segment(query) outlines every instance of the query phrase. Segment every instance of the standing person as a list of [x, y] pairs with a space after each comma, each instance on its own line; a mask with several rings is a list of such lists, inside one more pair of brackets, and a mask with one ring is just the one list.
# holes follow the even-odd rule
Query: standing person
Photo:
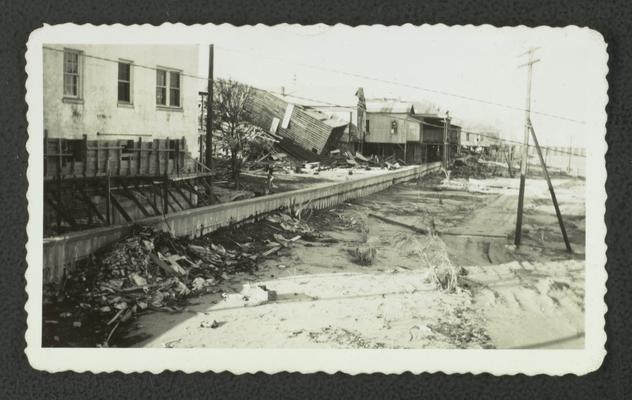
[[267, 167], [267, 177], [266, 194], [268, 194], [272, 193], [272, 183], [274, 178], [273, 173], [273, 165], [271, 164], [270, 163]]

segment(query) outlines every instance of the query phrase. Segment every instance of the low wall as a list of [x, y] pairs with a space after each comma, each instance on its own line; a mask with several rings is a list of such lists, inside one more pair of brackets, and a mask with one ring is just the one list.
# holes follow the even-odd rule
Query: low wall
[[[357, 198], [381, 191], [397, 183], [413, 179], [441, 167], [439, 162], [407, 167], [373, 176], [364, 177], [342, 182], [320, 184], [307, 188], [239, 201], [186, 210], [165, 215], [152, 217], [137, 221], [136, 224], [151, 225], [179, 236], [195, 237], [210, 233], [219, 228], [280, 209], [298, 206], [317, 209], [328, 208], [350, 199]], [[43, 281], [46, 283], [59, 281], [63, 276], [65, 268], [123, 237], [130, 232], [133, 225], [129, 224], [73, 232], [63, 236], [44, 239], [44, 272]]]

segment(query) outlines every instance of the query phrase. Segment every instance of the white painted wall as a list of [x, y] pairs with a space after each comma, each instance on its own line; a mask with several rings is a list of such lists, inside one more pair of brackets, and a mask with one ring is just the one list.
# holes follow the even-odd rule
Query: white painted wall
[[[189, 75], [198, 75], [198, 45], [64, 45], [45, 45], [43, 50], [44, 92], [44, 126], [50, 138], [82, 138], [85, 133], [89, 139], [129, 139], [138, 135], [152, 135], [143, 138], [144, 142], [153, 138], [186, 138], [187, 146], [193, 157], [198, 155], [198, 138], [197, 122], [199, 89], [204, 86], [205, 81], [181, 75], [181, 109], [164, 109], [156, 105], [156, 71], [141, 66], [175, 69]], [[63, 52], [46, 48], [61, 50], [65, 48], [82, 51], [85, 56], [81, 58], [80, 66], [82, 78], [81, 101], [72, 103], [64, 100], [63, 89]], [[88, 57], [95, 56], [107, 59], [132, 61], [132, 105], [119, 105], [117, 100], [118, 66], [116, 62]], [[117, 134], [121, 136], [97, 136], [97, 132]]]

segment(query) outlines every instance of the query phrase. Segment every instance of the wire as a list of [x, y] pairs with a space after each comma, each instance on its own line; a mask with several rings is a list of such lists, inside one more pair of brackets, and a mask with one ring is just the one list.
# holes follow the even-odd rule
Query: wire
[[[366, 75], [354, 73], [346, 71], [290, 61], [264, 55], [255, 55], [259, 58], [265, 58], [277, 61], [323, 71], [332, 72], [354, 77], [413, 89], [453, 97], [465, 100], [472, 101], [518, 111], [525, 111], [526, 109], [519, 107], [477, 98], [439, 90], [427, 88], [420, 86], [407, 84], [402, 82], [373, 77]], [[575, 119], [555, 114], [532, 110], [531, 113], [576, 123], [585, 125], [585, 121]], [[119, 60], [112, 59], [81, 53], [84, 57], [119, 63]], [[228, 48], [216, 45], [214, 47], [231, 52], [235, 52], [254, 56], [253, 54], [240, 50]], [[181, 73], [182, 76], [208, 81], [208, 77], [203, 77], [196, 75]], [[159, 70], [160, 68], [137, 64], [133, 64], [133, 66], [153, 70]], [[64, 52], [64, 50], [43, 46], [44, 49], [53, 51]]]
[[[295, 95], [287, 96], [279, 92], [268, 90], [265, 91], [284, 97], [290, 97], [311, 102], [325, 104], [332, 107], [350, 109], [356, 110], [356, 107], [340, 105], [312, 98], [296, 96]], [[524, 144], [519, 141], [509, 139], [505, 139], [482, 132], [461, 129], [461, 133], [467, 133], [491, 139], [498, 142], [511, 143], [522, 146]], [[559, 153], [572, 155], [581, 157], [585, 157], [585, 155], [575, 152], [571, 152], [548, 146], [540, 146], [541, 149], [545, 149]], [[423, 121], [417, 121], [423, 125], [443, 129], [445, 126], [437, 125]], [[410, 121], [410, 119], [391, 115], [390, 118], [395, 120]], [[304, 108], [312, 108], [315, 106], [305, 105]], [[528, 147], [535, 147], [535, 145], [527, 144]], [[457, 129], [451, 129], [452, 133]], [[439, 115], [435, 118], [441, 118]]]
[[[346, 106], [306, 97], [291, 95], [291, 97], [302, 100], [308, 101], [338, 108], [351, 109], [356, 109], [352, 106]], [[513, 143], [521, 145], [524, 143], [507, 139], [503, 139], [480, 132], [470, 131], [461, 129], [461, 132], [473, 134], [492, 139], [501, 142]], [[121, 60], [87, 54], [82, 51], [79, 56], [118, 64]], [[180, 72], [180, 76], [206, 81], [210, 80], [206, 77], [196, 75]], [[149, 70], [157, 71], [163, 69], [156, 67], [133, 63], [132, 66]], [[552, 147], [540, 146], [543, 149], [549, 149], [561, 153], [584, 157], [583, 155], [556, 149]], [[43, 46], [43, 49], [63, 53], [67, 50]], [[285, 97], [289, 97], [281, 93], [270, 90], [259, 89], [253, 86], [253, 88], [265, 91]], [[420, 121], [422, 124], [443, 129], [443, 126], [430, 124], [426, 122]], [[405, 118], [392, 116], [391, 119], [409, 120]], [[364, 77], [358, 74], [346, 73], [355, 76]], [[318, 106], [304, 106], [308, 108], [311, 107], [318, 108]], [[528, 144], [527, 147], [535, 147], [534, 145]], [[409, 85], [403, 85], [405, 86], [414, 87]]]
[[[87, 54], [85, 52], [81, 52], [78, 56], [82, 57], [119, 64], [122, 61], [117, 59], [112, 59], [104, 57]], [[131, 66], [154, 71], [163, 70], [165, 68], [159, 68], [135, 63], [131, 63]], [[206, 81], [210, 80], [206, 77], [203, 77], [196, 75], [180, 72], [180, 76], [192, 78]], [[59, 49], [43, 46], [43, 49], [61, 53], [63, 53], [67, 50]]]
[[[281, 62], [323, 71], [331, 72], [368, 80], [409, 88], [422, 91], [438, 94], [481, 103], [518, 111], [526, 111], [525, 108], [495, 102], [487, 100], [429, 88], [386, 79], [373, 77], [366, 75], [330, 68], [291, 61], [260, 54], [256, 54], [256, 58], [265, 58]], [[585, 125], [585, 121], [575, 119], [555, 114], [531, 110], [531, 113], [576, 123]], [[231, 52], [235, 52], [249, 55], [254, 57], [255, 55], [246, 51], [228, 48], [216, 45], [214, 47]]]

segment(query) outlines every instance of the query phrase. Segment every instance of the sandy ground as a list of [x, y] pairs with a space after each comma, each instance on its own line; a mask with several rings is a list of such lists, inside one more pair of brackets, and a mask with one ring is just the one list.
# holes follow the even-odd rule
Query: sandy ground
[[[584, 182], [579, 180], [554, 180], [574, 250], [572, 256], [565, 252], [545, 182], [540, 180], [528, 180], [523, 245], [517, 249], [512, 245], [517, 199], [516, 180], [496, 178], [464, 185], [463, 189], [438, 191], [425, 182], [409, 182], [372, 196], [313, 214], [308, 222], [324, 234], [324, 240], [312, 242], [300, 240], [264, 262], [255, 274], [232, 276], [212, 295], [197, 298], [181, 313], [152, 313], [141, 316], [123, 344], [148, 347], [441, 348], [577, 348], [583, 346], [584, 231]], [[438, 232], [480, 233], [499, 237], [425, 235], [369, 217], [368, 213], [380, 214], [407, 224], [426, 228], [434, 225]], [[432, 275], [437, 265], [451, 266], [460, 271], [458, 287], [453, 291], [443, 290], [435, 285]], [[376, 248], [376, 258], [370, 266], [357, 265], [352, 253], [359, 245]], [[263, 302], [256, 298], [258, 284], [278, 293], [274, 301]], [[240, 293], [251, 293], [246, 302]]]

